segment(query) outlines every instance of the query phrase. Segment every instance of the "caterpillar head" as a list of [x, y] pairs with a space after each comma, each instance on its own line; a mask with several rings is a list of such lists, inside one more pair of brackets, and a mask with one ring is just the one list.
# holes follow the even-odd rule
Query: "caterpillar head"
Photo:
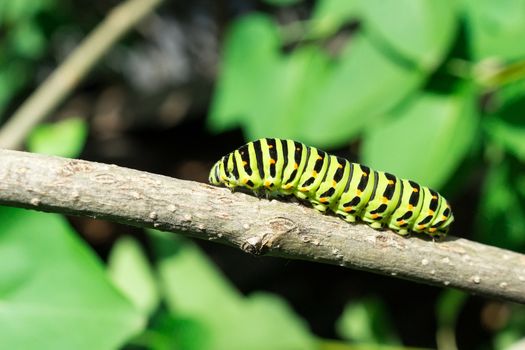
[[220, 175], [220, 168], [221, 160], [218, 160], [211, 169], [208, 180], [209, 180], [210, 183], [214, 185], [219, 185], [221, 184]]

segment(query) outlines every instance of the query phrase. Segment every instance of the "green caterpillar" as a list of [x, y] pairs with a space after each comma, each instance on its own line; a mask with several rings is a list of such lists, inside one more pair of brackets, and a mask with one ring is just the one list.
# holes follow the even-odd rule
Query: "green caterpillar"
[[258, 193], [263, 192], [270, 196], [284, 196], [293, 195], [299, 199], [309, 201], [315, 209], [325, 213], [329, 209], [348, 222], [355, 222], [358, 218], [376, 229], [387, 227], [402, 235], [412, 233], [424, 233], [436, 238], [444, 237], [454, 219], [449, 203], [435, 191], [409, 180], [400, 179], [386, 172], [375, 171], [363, 165], [352, 163], [347, 160], [295, 141], [269, 138], [264, 138], [246, 144], [225, 156], [214, 165], [210, 172], [209, 181], [215, 185], [224, 185], [229, 188], [243, 187]]

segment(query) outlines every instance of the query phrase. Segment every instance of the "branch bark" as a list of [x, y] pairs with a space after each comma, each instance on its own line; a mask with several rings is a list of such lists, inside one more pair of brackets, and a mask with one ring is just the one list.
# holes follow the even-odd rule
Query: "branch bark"
[[232, 193], [226, 189], [105, 164], [0, 149], [0, 204], [58, 213], [95, 217], [132, 225], [183, 233], [190, 236], [235, 246], [249, 253], [316, 261], [369, 271], [434, 285], [453, 287], [472, 293], [516, 302], [525, 303], [525, 255], [450, 236], [444, 242], [434, 242], [417, 237], [404, 238], [389, 231], [376, 231], [363, 224], [352, 225], [332, 216], [324, 215], [302, 205], [274, 200], [259, 199], [242, 193]]

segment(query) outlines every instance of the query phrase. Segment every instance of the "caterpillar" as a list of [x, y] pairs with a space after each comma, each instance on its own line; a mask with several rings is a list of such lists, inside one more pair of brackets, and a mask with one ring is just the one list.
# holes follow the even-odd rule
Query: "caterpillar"
[[240, 188], [251, 190], [258, 194], [264, 193], [268, 196], [295, 196], [301, 200], [310, 202], [314, 208], [324, 213], [329, 210], [348, 222], [363, 221], [375, 229], [388, 228], [402, 235], [413, 233], [423, 233], [435, 238], [444, 238], [454, 218], [448, 201], [437, 192], [410, 180], [401, 179], [386, 172], [372, 170], [368, 167], [325, 152], [314, 147], [307, 146], [297, 141], [272, 138], [263, 138], [246, 144], [226, 155], [216, 162], [210, 171], [209, 180], [212, 185], [223, 185], [231, 189]]

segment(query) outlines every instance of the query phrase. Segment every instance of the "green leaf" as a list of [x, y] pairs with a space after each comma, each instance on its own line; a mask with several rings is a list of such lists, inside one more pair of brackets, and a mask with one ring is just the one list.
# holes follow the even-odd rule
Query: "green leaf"
[[395, 333], [394, 328], [389, 318], [385, 305], [377, 298], [369, 298], [361, 301], [347, 304], [342, 314], [335, 325], [338, 333], [342, 338], [350, 340], [354, 342], [362, 343], [381, 344], [388, 344], [395, 345], [401, 343]]
[[57, 215], [40, 213], [10, 208], [0, 208], [0, 296], [0, 344], [7, 349], [116, 349], [144, 326], [144, 320], [128, 301], [119, 294], [107, 277], [105, 272], [99, 261], [80, 241], [63, 218]]
[[360, 0], [360, 6], [363, 16], [364, 28], [372, 37], [377, 39], [385, 49], [393, 49], [396, 54], [416, 64], [424, 70], [431, 70], [441, 63], [455, 36], [457, 27], [456, 4], [455, 0], [422, 1], [404, 0]]
[[363, 162], [379, 170], [388, 171], [400, 177], [414, 180], [424, 185], [439, 189], [445, 184], [467, 154], [472, 148], [478, 132], [478, 119], [475, 108], [476, 101], [474, 91], [468, 87], [464, 87], [449, 95], [441, 95], [433, 93], [422, 93], [404, 107], [399, 109], [381, 123], [376, 123], [365, 135], [361, 153]]
[[485, 243], [518, 251], [525, 251], [525, 200], [525, 166], [521, 163], [519, 163], [509, 157], [505, 157], [501, 162], [494, 162], [491, 167], [486, 178], [481, 197], [480, 206], [477, 217], [477, 228], [475, 231], [477, 235], [477, 239]]
[[319, 0], [317, 2], [311, 18], [312, 25], [309, 29], [311, 33], [309, 37], [325, 37], [333, 34], [352, 19], [357, 19], [359, 12], [359, 1], [355, 0]]
[[248, 139], [254, 139], [270, 135], [274, 137], [299, 139], [307, 142], [302, 132], [308, 132], [306, 120], [311, 101], [319, 98], [319, 88], [331, 70], [328, 56], [316, 46], [306, 46], [295, 50], [292, 54], [282, 57], [279, 63], [274, 65], [274, 69], [268, 76], [271, 80], [271, 84], [264, 91], [260, 91], [259, 95], [264, 95], [263, 99], [258, 99], [258, 105], [252, 106], [251, 111], [247, 113], [244, 122], [245, 133]]
[[156, 283], [155, 277], [148, 261], [139, 243], [131, 237], [123, 237], [116, 242], [109, 257], [108, 266], [108, 271], [114, 283], [120, 290], [145, 316], [152, 314], [159, 304], [160, 298]]
[[[221, 131], [238, 125], [242, 126], [248, 139], [271, 137], [291, 138], [322, 147], [331, 147], [345, 144], [384, 113], [399, 103], [419, 87], [424, 78], [423, 72], [393, 61], [380, 50], [365, 35], [356, 35], [337, 59], [332, 59], [320, 48], [314, 45], [304, 45], [287, 55], [281, 54], [272, 24], [261, 16], [245, 18], [233, 33], [227, 46], [227, 53], [222, 74], [215, 95], [209, 121], [214, 130]], [[253, 48], [253, 37], [261, 38]]]
[[419, 87], [423, 80], [424, 76], [422, 72], [405, 66], [391, 60], [364, 35], [356, 35], [343, 51], [341, 56], [320, 80], [316, 85], [310, 96], [302, 96], [298, 100], [301, 104], [302, 109], [297, 114], [295, 128], [295, 137], [307, 143], [321, 147], [334, 147], [343, 145], [374, 123], [376, 119], [406, 98]]
[[517, 44], [522, 42], [525, 34], [525, 0], [502, 0], [498, 1], [486, 0], [464, 0], [467, 28], [472, 54], [477, 61], [487, 58], [492, 57], [508, 60], [523, 58], [525, 55], [525, 46]]
[[29, 136], [27, 142], [28, 149], [32, 152], [72, 158], [78, 156], [82, 150], [87, 136], [87, 124], [82, 118], [70, 118], [65, 120], [51, 124], [44, 124], [37, 126]]
[[269, 17], [262, 15], [251, 15], [243, 17], [234, 24], [228, 33], [223, 55], [223, 63], [212, 103], [208, 124], [213, 131], [220, 132], [238, 126], [247, 115], [260, 104], [265, 92], [272, 88], [273, 84], [272, 80], [274, 67], [279, 61], [279, 50], [281, 42], [275, 25]]
[[199, 331], [206, 334], [206, 344], [186, 344], [188, 349], [314, 349], [314, 343], [304, 324], [280, 298], [265, 294], [255, 294], [248, 298], [244, 298], [217, 270], [201, 251], [192, 243], [179, 237], [170, 236], [154, 233], [155, 246], [161, 257], [158, 263], [159, 275], [168, 307], [176, 317], [200, 322], [204, 328]]
[[494, 143], [498, 144], [523, 161], [525, 161], [525, 120], [523, 117], [523, 111], [525, 108], [525, 96], [519, 95], [502, 102], [504, 105], [491, 116], [483, 120], [483, 124], [484, 130]]

